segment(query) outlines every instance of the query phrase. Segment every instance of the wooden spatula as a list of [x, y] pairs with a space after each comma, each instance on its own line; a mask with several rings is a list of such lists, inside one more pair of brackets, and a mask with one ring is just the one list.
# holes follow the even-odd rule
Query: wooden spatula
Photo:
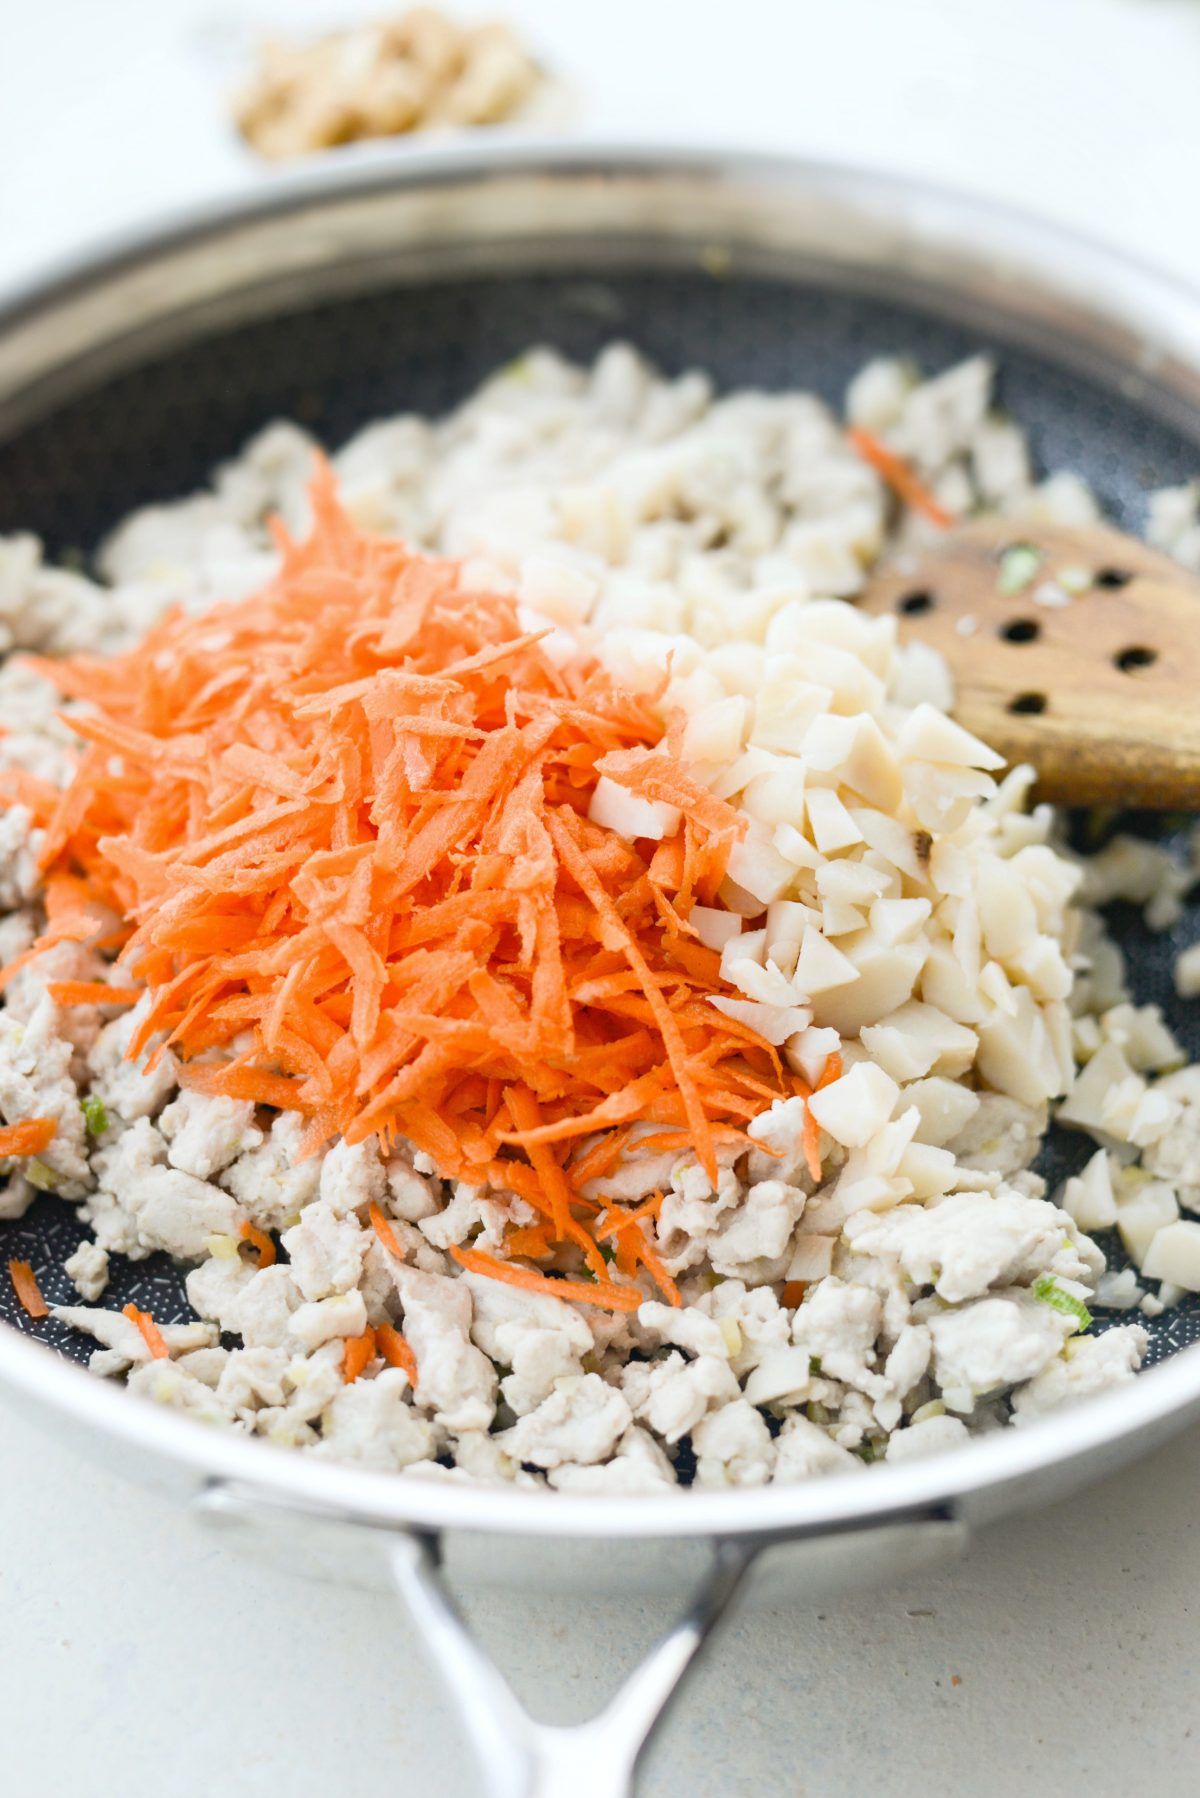
[[876, 571], [860, 604], [875, 613], [896, 613], [902, 640], [915, 637], [939, 649], [950, 666], [956, 690], [955, 718], [1013, 762], [1030, 762], [1038, 771], [1038, 796], [1063, 803], [1138, 806], [1164, 810], [1200, 810], [1200, 579], [1148, 546], [1107, 527], [1031, 526], [990, 518], [955, 528], [926, 550], [905, 552]]

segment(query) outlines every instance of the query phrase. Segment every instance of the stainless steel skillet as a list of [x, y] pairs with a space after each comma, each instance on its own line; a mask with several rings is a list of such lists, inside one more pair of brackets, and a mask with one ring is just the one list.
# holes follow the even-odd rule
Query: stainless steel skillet
[[[622, 334], [670, 367], [705, 366], [723, 386], [810, 386], [834, 398], [867, 356], [901, 349], [935, 368], [982, 344], [1000, 354], [1005, 402], [1030, 430], [1038, 460], [1088, 475], [1118, 522], [1137, 529], [1145, 490], [1200, 471], [1200, 301], [1108, 253], [1021, 220], [940, 193], [849, 172], [733, 156], [513, 147], [346, 157], [78, 265], [0, 308], [0, 531], [34, 528], [58, 551], [84, 550], [132, 504], [185, 491], [271, 415], [300, 416], [335, 443], [371, 415], [446, 407], [497, 364], [538, 340], [583, 357]], [[626, 1789], [638, 1751], [692, 1655], [744, 1577], [773, 1594], [883, 1576], [948, 1552], [991, 1518], [1062, 1495], [1154, 1446], [1200, 1410], [1200, 1305], [1191, 1300], [1153, 1325], [1155, 1365], [1129, 1389], [1029, 1430], [1007, 1432], [940, 1460], [790, 1488], [617, 1502], [506, 1492], [342, 1469], [207, 1430], [133, 1400], [74, 1366], [85, 1346], [56, 1326], [29, 1327], [0, 1280], [0, 1381], [14, 1401], [120, 1468], [271, 1544], [313, 1573], [395, 1580], [457, 1693], [495, 1794], [603, 1796]], [[544, 1730], [526, 1720], [449, 1607], [442, 1571], [458, 1579], [538, 1585], [695, 1587], [690, 1611], [598, 1721], [575, 1731]], [[21, 1222], [0, 1223], [0, 1258], [30, 1258], [51, 1298], [68, 1297], [60, 1264], [80, 1233], [70, 1209], [46, 1198]], [[1200, 1024], [1169, 993], [1172, 953], [1200, 929], [1195, 912], [1167, 940], [1150, 938], [1134, 916], [1115, 919], [1143, 997], [1162, 999], [1193, 1054], [1200, 1052]], [[153, 1261], [123, 1271], [113, 1295], [169, 1318], [183, 1306], [178, 1271]], [[1069, 1138], [1050, 1147], [1051, 1173], [1083, 1157], [1087, 1146]]]

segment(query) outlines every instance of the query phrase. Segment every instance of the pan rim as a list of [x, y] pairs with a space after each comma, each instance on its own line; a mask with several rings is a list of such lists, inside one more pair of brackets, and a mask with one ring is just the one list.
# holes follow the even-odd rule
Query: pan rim
[[[24, 370], [11, 360], [11, 343], [55, 313], [65, 314], [88, 293], [294, 215], [385, 199], [390, 194], [442, 194], [467, 186], [481, 191], [527, 180], [599, 188], [605, 185], [685, 181], [703, 198], [736, 250], [752, 247], [729, 197], [808, 201], [882, 233], [891, 248], [932, 253], [942, 266], [907, 272], [911, 286], [928, 288], [927, 303], [965, 269], [992, 282], [986, 302], [976, 295], [976, 309], [1018, 326], [1017, 291], [1020, 286], [1067, 310], [1048, 357], [1068, 351], [1073, 328], [1116, 331], [1127, 341], [1107, 359], [1122, 361], [1127, 388], [1163, 399], [1162, 369], [1190, 382], [1188, 425], [1200, 441], [1200, 293], [1178, 277], [1095, 238], [1014, 206], [940, 184], [827, 159], [794, 157], [748, 149], [631, 142], [584, 135], [568, 142], [515, 131], [500, 144], [349, 145], [299, 168], [269, 171], [257, 185], [230, 195], [203, 198], [101, 236], [0, 291], [0, 408], [25, 390]], [[694, 242], [695, 225], [660, 219], [632, 227], [629, 240], [652, 241], [662, 266], [671, 266], [668, 245]], [[769, 245], [793, 261], [813, 253], [802, 235]], [[580, 235], [556, 221], [544, 231], [545, 243]], [[836, 249], [829, 256], [851, 270], [855, 259]], [[787, 215], [777, 205], [769, 223], [777, 230]], [[186, 317], [197, 303], [191, 297], [174, 311]]]
[[[0, 1383], [49, 1417], [61, 1416], [135, 1452], [173, 1463], [198, 1483], [233, 1482], [287, 1508], [387, 1527], [444, 1528], [561, 1538], [782, 1538], [878, 1524], [949, 1509], [1075, 1462], [1074, 1477], [1083, 1480], [1087, 1461], [1134, 1451], [1141, 1437], [1163, 1435], [1200, 1408], [1200, 1344], [1179, 1351], [1126, 1387], [1023, 1429], [1009, 1429], [927, 1461], [746, 1492], [692, 1491], [623, 1499], [512, 1491], [349, 1468], [197, 1424], [113, 1387], [7, 1324], [0, 1327]], [[915, 181], [830, 163], [758, 153], [582, 140], [565, 145], [524, 138], [482, 148], [468, 144], [364, 152], [269, 178], [258, 189], [203, 204], [75, 255], [0, 300], [0, 345], [37, 318], [130, 271], [288, 213], [398, 190], [432, 190], [458, 182], [480, 186], [510, 178], [685, 178], [716, 189], [730, 182], [802, 192], [882, 218], [901, 210], [912, 241], [936, 244], [952, 235], [1057, 292], [1065, 263], [1093, 313], [1142, 345], [1144, 374], [1166, 355], [1177, 356], [1200, 384], [1200, 294], [1113, 249], [1013, 209]]]
[[645, 1540], [723, 1538], [781, 1540], [949, 1516], [990, 1492], [1019, 1485], [1061, 1463], [1128, 1444], [1159, 1426], [1181, 1427], [1200, 1407], [1200, 1343], [1184, 1348], [1120, 1388], [1022, 1427], [1012, 1426], [925, 1460], [744, 1491], [678, 1490], [670, 1494], [610, 1498], [504, 1488], [355, 1468], [204, 1424], [128, 1392], [6, 1325], [0, 1325], [0, 1384], [139, 1455], [176, 1464], [201, 1489], [224, 1486], [293, 1514], [383, 1528], [447, 1529], [544, 1538]]
[[[788, 185], [837, 200], [924, 205], [923, 226], [971, 220], [970, 236], [984, 249], [1022, 242], [1065, 255], [1081, 253], [1104, 264], [1111, 275], [1134, 279], [1165, 317], [1186, 319], [1190, 341], [1200, 346], [1200, 293], [1180, 277], [1093, 235], [1013, 204], [952, 186], [840, 160], [731, 147], [618, 140], [586, 134], [566, 142], [537, 133], [515, 133], [485, 148], [473, 143], [343, 145], [299, 167], [267, 169], [255, 184], [232, 193], [204, 197], [102, 233], [0, 289], [0, 337], [31, 314], [144, 261], [157, 260], [178, 248], [318, 203], [344, 202], [399, 188], [438, 188], [466, 179], [482, 187], [521, 176], [612, 177], [688, 176], [717, 186], [731, 181]], [[1104, 306], [1117, 322], [1127, 322], [1114, 307]]]

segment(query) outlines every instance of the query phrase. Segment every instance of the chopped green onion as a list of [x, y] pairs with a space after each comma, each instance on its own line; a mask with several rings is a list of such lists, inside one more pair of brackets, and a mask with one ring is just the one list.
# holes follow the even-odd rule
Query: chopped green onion
[[39, 1191], [54, 1191], [56, 1176], [43, 1162], [37, 1159], [27, 1161], [23, 1169], [24, 1175], [29, 1184]]
[[80, 1101], [88, 1134], [98, 1136], [106, 1130], [108, 1123], [106, 1109], [102, 1100], [96, 1094], [88, 1094]]
[[1033, 1289], [1034, 1296], [1060, 1313], [1074, 1318], [1080, 1331], [1087, 1331], [1092, 1323], [1092, 1316], [1082, 1301], [1065, 1291], [1052, 1276], [1044, 1276], [1035, 1282]]
[[999, 592], [1006, 596], [1014, 596], [1023, 590], [1035, 578], [1043, 559], [1042, 553], [1030, 544], [1015, 544], [1006, 549], [1000, 557], [997, 585]]
[[238, 1239], [226, 1233], [214, 1233], [205, 1237], [204, 1245], [210, 1256], [215, 1260], [235, 1261], [240, 1259]]
[[945, 1404], [940, 1400], [931, 1400], [916, 1409], [912, 1414], [909, 1420], [910, 1424], [915, 1425], [935, 1417], [945, 1415], [946, 1411]]
[[1093, 572], [1084, 567], [1075, 565], [1059, 569], [1057, 578], [1060, 586], [1072, 595], [1080, 595], [1090, 590], [1094, 584]]
[[820, 1356], [814, 1355], [810, 1355], [809, 1362], [809, 1370], [810, 1376], [819, 1376], [822, 1372], [822, 1361]]

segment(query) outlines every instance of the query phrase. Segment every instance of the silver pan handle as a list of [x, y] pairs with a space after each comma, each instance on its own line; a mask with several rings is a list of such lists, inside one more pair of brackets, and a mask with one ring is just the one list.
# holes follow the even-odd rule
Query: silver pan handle
[[373, 1567], [382, 1553], [394, 1584], [453, 1697], [479, 1762], [485, 1798], [629, 1798], [639, 1758], [692, 1665], [760, 1553], [817, 1556], [807, 1567], [819, 1586], [859, 1583], [939, 1562], [965, 1545], [965, 1522], [943, 1505], [881, 1515], [868, 1521], [851, 1520], [832, 1530], [714, 1539], [710, 1564], [681, 1617], [637, 1667], [599, 1716], [577, 1726], [545, 1726], [529, 1716], [458, 1612], [444, 1581], [440, 1544], [436, 1534], [356, 1520], [235, 1482], [214, 1481], [195, 1497], [196, 1508], [212, 1522], [269, 1526], [273, 1536], [285, 1521], [336, 1543], [346, 1532], [370, 1542]]
[[712, 1564], [682, 1616], [633, 1671], [604, 1710], [596, 1718], [574, 1726], [545, 1725], [530, 1717], [460, 1616], [446, 1588], [433, 1541], [421, 1536], [396, 1536], [387, 1549], [392, 1576], [430, 1654], [442, 1672], [476, 1752], [488, 1798], [630, 1798], [637, 1762], [692, 1662], [716, 1626], [759, 1550], [755, 1543], [718, 1542]]

